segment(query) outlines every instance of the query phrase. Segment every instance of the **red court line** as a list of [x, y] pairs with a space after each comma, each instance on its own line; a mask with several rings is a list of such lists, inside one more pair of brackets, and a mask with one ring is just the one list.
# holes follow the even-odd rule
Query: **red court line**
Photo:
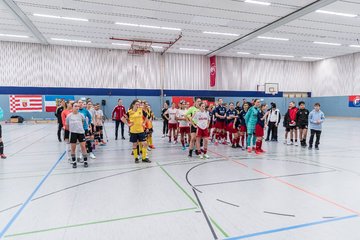
[[[294, 189], [296, 189], [309, 195], [313, 197], [321, 200], [331, 204], [337, 207], [352, 213], [356, 214], [360, 216], [360, 212], [349, 208], [337, 203], [322, 196], [295, 185], [283, 180], [276, 177], [270, 174], [266, 173], [254, 168], [252, 168], [252, 170], [258, 173], [266, 176], [271, 178], [272, 179], [284, 184]], [[211, 151], [211, 152], [238, 164], [243, 166], [248, 167], [247, 165], [237, 162], [236, 160], [232, 160], [228, 157], [218, 153], [214, 152]]]

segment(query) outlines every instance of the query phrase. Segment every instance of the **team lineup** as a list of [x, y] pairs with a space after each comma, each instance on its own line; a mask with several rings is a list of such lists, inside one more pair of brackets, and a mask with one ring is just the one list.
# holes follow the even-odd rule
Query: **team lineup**
[[[278, 128], [282, 118], [280, 112], [275, 103], [271, 103], [269, 109], [267, 104], [258, 99], [248, 102], [244, 98], [242, 103], [226, 103], [220, 98], [213, 104], [208, 104], [200, 98], [196, 98], [193, 105], [182, 99], [177, 105], [174, 101], [169, 108], [166, 102], [161, 112], [163, 123], [163, 138], [168, 137], [170, 144], [178, 144], [179, 138], [183, 152], [188, 149], [187, 157], [192, 158], [194, 153], [201, 159], [209, 159], [208, 150], [209, 143], [214, 146], [230, 144], [231, 148], [238, 148], [249, 153], [261, 154], [266, 152], [263, 148], [263, 140], [278, 142]], [[93, 105], [91, 99], [81, 99], [76, 101], [62, 99], [55, 115], [58, 119], [58, 127], [57, 136], [61, 143], [63, 132], [68, 160], [75, 169], [78, 163], [83, 163], [83, 167], [88, 167], [88, 158], [96, 159], [94, 152], [97, 145], [105, 146], [108, 138], [104, 124], [105, 117], [99, 103]], [[147, 101], [134, 99], [127, 111], [120, 98], [118, 104], [112, 112], [112, 119], [115, 123], [115, 140], [118, 140], [119, 127], [121, 131], [121, 139], [125, 140], [124, 132], [125, 124], [129, 129], [129, 139], [132, 145], [132, 154], [136, 162], [152, 163], [147, 153], [155, 149], [152, 137], [154, 131], [153, 126], [155, 116]], [[300, 101], [297, 108], [295, 102], [290, 102], [286, 113], [283, 118], [283, 125], [285, 129], [284, 144], [305, 147], [319, 149], [322, 124], [325, 119], [324, 113], [320, 109], [320, 104], [316, 103], [312, 112], [306, 109], [305, 102]], [[310, 129], [310, 137], [307, 144], [307, 137], [308, 129]], [[107, 138], [105, 142], [104, 132]]]

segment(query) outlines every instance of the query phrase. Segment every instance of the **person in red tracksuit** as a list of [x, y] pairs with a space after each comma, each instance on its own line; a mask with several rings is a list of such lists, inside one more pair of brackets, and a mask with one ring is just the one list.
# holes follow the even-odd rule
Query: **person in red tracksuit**
[[124, 115], [126, 114], [126, 110], [124, 106], [123, 107], [122, 99], [118, 99], [118, 104], [114, 109], [112, 112], [112, 118], [115, 122], [115, 140], [119, 139], [118, 138], [118, 131], [120, 123], [121, 125], [121, 131], [122, 139], [125, 140], [124, 133], [124, 124], [121, 120]]
[[[296, 119], [298, 118], [296, 118], [298, 110], [298, 109], [296, 106], [295, 101], [294, 103], [293, 101], [289, 103], [289, 107], [288, 111], [289, 121], [288, 125], [290, 130], [290, 136], [291, 142], [287, 144], [289, 145], [293, 145], [298, 146], [297, 138], [298, 136], [297, 130], [298, 130]], [[294, 136], [295, 138], [295, 144], [294, 141]]]

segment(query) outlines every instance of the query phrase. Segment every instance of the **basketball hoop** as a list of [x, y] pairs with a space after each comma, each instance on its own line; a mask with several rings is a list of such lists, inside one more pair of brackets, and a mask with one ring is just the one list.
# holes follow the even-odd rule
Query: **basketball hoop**
[[128, 49], [128, 54], [136, 56], [144, 56], [144, 55], [153, 51], [152, 46], [151, 48], [152, 42], [141, 42], [133, 41], [129, 50]]

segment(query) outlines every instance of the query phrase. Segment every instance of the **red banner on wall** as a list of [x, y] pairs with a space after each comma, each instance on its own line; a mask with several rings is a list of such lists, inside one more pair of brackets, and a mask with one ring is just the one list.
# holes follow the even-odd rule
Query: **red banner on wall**
[[178, 106], [178, 105], [181, 100], [186, 100], [184, 101], [189, 102], [190, 106], [192, 106], [194, 102], [194, 98], [192, 97], [183, 97], [179, 96], [181, 97], [176, 96], [178, 97], [173, 96], [172, 98], [172, 102], [177, 104], [175, 105]]
[[210, 56], [210, 87], [214, 87], [216, 83], [216, 56], [212, 56], [211, 58]]

